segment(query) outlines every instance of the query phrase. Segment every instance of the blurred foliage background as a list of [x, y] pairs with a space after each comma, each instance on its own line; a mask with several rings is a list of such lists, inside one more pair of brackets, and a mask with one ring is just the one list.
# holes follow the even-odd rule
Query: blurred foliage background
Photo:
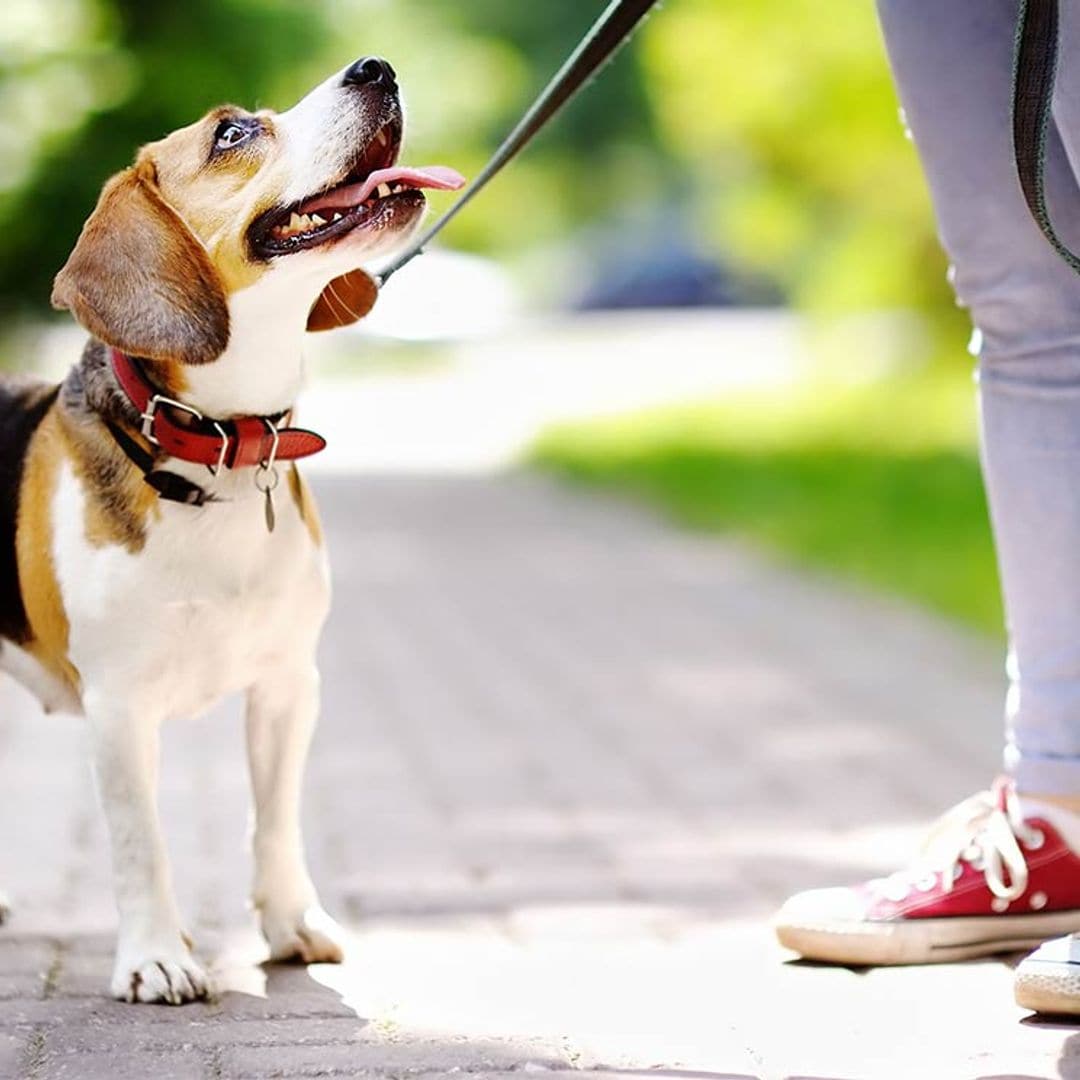
[[[932, 329], [957, 325], [915, 155], [902, 137], [872, 5], [846, 5], [826, 18], [812, 0], [764, 0], [721, 4], [711, 0], [669, 0], [615, 63], [484, 196], [483, 211], [460, 216], [446, 242], [542, 269], [550, 264], [531, 256], [587, 241], [589, 225], [658, 221], [681, 228], [704, 253], [768, 284], [773, 292], [809, 311], [829, 313], [885, 307], [918, 309]], [[105, 178], [130, 160], [135, 147], [195, 118], [220, 100], [285, 108], [327, 73], [366, 51], [385, 53], [398, 68], [411, 105], [410, 158], [449, 162], [472, 174], [602, 7], [602, 0], [551, 0], [539, 5], [489, 0], [195, 0], [182, 5], [154, 0], [8, 0], [0, 31], [0, 310], [43, 309], [53, 272], [61, 265]]]
[[[659, 267], [647, 287], [663, 289], [668, 257], [677, 248], [735, 283], [719, 303], [775, 303], [800, 311], [821, 363], [811, 380], [748, 399], [733, 398], [555, 429], [536, 448], [531, 460], [563, 475], [647, 498], [690, 526], [738, 532], [794, 560], [848, 574], [921, 601], [986, 630], [1001, 630], [994, 562], [977, 464], [965, 318], [952, 301], [914, 148], [904, 137], [872, 3], [824, 7], [813, 0], [666, 0], [604, 74], [443, 235], [448, 246], [492, 256], [520, 278], [532, 303], [568, 303], [584, 265], [600, 280], [635, 262]], [[107, 176], [130, 161], [137, 146], [191, 120], [221, 101], [285, 109], [329, 73], [367, 52], [386, 55], [398, 70], [410, 110], [407, 157], [475, 172], [608, 1], [393, 0], [6, 0], [0, 34], [0, 331], [46, 312], [51, 284]]]

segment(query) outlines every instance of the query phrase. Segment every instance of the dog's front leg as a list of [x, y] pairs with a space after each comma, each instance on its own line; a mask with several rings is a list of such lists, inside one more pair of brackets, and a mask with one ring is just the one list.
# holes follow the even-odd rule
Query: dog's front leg
[[255, 807], [253, 843], [255, 866], [253, 900], [273, 960], [299, 959], [305, 963], [342, 961], [342, 931], [321, 907], [305, 861], [300, 821], [300, 801], [303, 771], [319, 708], [319, 675], [313, 664], [298, 670], [278, 670], [248, 690], [246, 729]]
[[193, 958], [180, 925], [156, 803], [159, 742], [159, 719], [138, 712], [124, 701], [88, 690], [84, 698], [92, 737], [95, 769], [111, 840], [115, 888], [120, 921], [117, 953], [111, 987], [114, 997], [131, 1002], [163, 1002], [179, 1004], [206, 996], [207, 977]]

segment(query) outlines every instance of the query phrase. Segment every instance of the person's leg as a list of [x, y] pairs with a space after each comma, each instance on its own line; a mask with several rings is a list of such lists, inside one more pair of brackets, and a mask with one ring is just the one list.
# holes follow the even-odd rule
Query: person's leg
[[[928, 180], [943, 244], [952, 262], [956, 295], [970, 310], [977, 332], [984, 472], [998, 552], [1010, 637], [1006, 767], [1016, 784], [970, 802], [953, 817], [918, 870], [850, 890], [820, 890], [792, 898], [777, 919], [780, 940], [806, 955], [851, 962], [900, 962], [948, 959], [1017, 947], [1080, 926], [1080, 817], [1068, 812], [1080, 797], [1080, 279], [1047, 244], [1025, 206], [1012, 163], [1010, 104], [1016, 0], [879, 0], [879, 11], [899, 95]], [[1050, 132], [1048, 178], [1055, 217], [1067, 239], [1080, 239], [1080, 189], [1055, 126]], [[1072, 86], [1064, 86], [1062, 122], [1073, 106]]]
[[[1080, 809], [1080, 305], [1080, 277], [1053, 252], [1028, 218], [1028, 225], [1055, 273], [1032, 273], [1029, 279], [1038, 297], [1019, 297], [1016, 303], [1034, 300], [1026, 318], [992, 307], [986, 319], [972, 308], [984, 338], [980, 369], [984, 465], [1010, 630], [1007, 767], [1021, 791], [1040, 792], [1073, 809]], [[1062, 13], [1061, 38], [1062, 60], [1054, 109], [1052, 176], [1057, 180], [1054, 214], [1074, 247], [1077, 243], [1080, 199], [1073, 179], [1080, 165], [1080, 18], [1075, 5], [1066, 4]], [[975, 288], [974, 305], [982, 292], [992, 291], [984, 272]], [[1010, 283], [1025, 271], [1010, 267]], [[1021, 206], [1018, 186], [1014, 181], [1015, 203]]]
[[[1006, 767], [1022, 792], [1080, 798], [1080, 279], [1046, 243], [1024, 204], [1013, 166], [1009, 115], [1016, 0], [972, 0], [942, 4], [936, 0], [880, 0], [880, 14], [901, 98], [930, 186], [942, 241], [953, 265], [957, 297], [969, 308], [980, 338], [979, 383], [984, 473], [996, 541], [1010, 640]], [[1071, 237], [1080, 232], [1080, 193], [1055, 128], [1050, 133], [1049, 169], [1056, 219]], [[1063, 64], [1061, 88], [1069, 86], [1071, 65]]]
[[[1014, 0], [879, 0], [880, 15], [899, 92], [931, 190], [941, 238], [952, 263], [957, 298], [970, 309], [977, 332], [984, 474], [994, 529], [1010, 639], [1006, 764], [1020, 791], [1080, 801], [1080, 279], [1050, 247], [1031, 218], [1020, 191], [1012, 158], [1010, 115], [1011, 67], [1017, 5]], [[1055, 125], [1049, 136], [1048, 178], [1057, 221], [1068, 236], [1080, 236], [1080, 190]], [[1073, 115], [1077, 157], [1080, 161], [1080, 83], [1071, 64], [1063, 64], [1059, 110]]]

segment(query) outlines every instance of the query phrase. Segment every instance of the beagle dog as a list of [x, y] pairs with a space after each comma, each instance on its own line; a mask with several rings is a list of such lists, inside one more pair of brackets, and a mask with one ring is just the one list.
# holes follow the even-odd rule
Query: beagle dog
[[371, 306], [374, 284], [357, 266], [406, 242], [425, 211], [423, 188], [457, 188], [464, 182], [452, 169], [399, 167], [403, 115], [394, 70], [385, 60], [368, 56], [331, 77], [284, 114], [226, 106], [140, 150], [134, 164], [109, 180], [54, 286], [53, 305], [70, 311], [91, 336], [80, 359], [60, 386], [13, 378], [0, 380], [0, 668], [31, 689], [46, 708], [82, 712], [89, 725], [96, 778], [110, 834], [119, 929], [111, 993], [125, 1001], [184, 1003], [207, 994], [207, 975], [193, 957], [174, 898], [156, 805], [158, 733], [162, 720], [201, 712], [226, 694], [243, 690], [254, 807], [254, 904], [273, 959], [334, 963], [342, 958], [342, 932], [320, 905], [305, 863], [299, 817], [301, 775], [318, 708], [316, 645], [330, 600], [327, 560], [315, 504], [294, 462], [323, 448], [322, 437], [292, 424], [292, 412], [304, 379], [304, 332], [351, 323]]

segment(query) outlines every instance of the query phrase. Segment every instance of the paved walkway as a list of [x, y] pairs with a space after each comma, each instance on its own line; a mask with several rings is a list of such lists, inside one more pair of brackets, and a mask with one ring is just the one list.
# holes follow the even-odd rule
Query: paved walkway
[[996, 655], [914, 613], [775, 570], [735, 547], [679, 534], [633, 510], [561, 491], [536, 478], [320, 478], [319, 487], [336, 565], [336, 607], [323, 652], [327, 703], [308, 779], [307, 820], [312, 859], [325, 901], [355, 935], [344, 967], [263, 969], [244, 905], [246, 792], [241, 735], [235, 708], [166, 731], [163, 799], [181, 900], [222, 990], [215, 1002], [182, 1008], [122, 1006], [104, 999], [113, 921], [104, 842], [78, 721], [40, 717], [9, 684], [0, 689], [0, 876], [18, 910], [0, 934], [0, 1078], [144, 1078], [499, 1075], [587, 1070], [591, 1077], [934, 1078], [1080, 1076], [1080, 1028], [1033, 1023], [1011, 1003], [1008, 963], [861, 972], [794, 964], [772, 942], [763, 921], [787, 891], [890, 868], [923, 820], [988, 779], [995, 767], [1000, 681]]

